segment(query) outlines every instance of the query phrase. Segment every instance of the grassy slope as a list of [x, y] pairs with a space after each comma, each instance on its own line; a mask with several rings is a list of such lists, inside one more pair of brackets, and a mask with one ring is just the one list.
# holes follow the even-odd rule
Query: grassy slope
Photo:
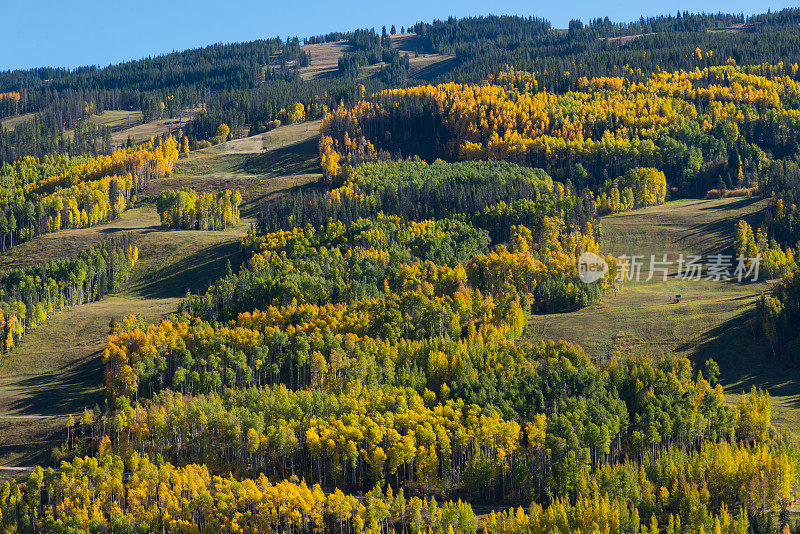
[[317, 150], [320, 121], [310, 121], [300, 124], [283, 126], [275, 130], [196, 151], [189, 159], [179, 161], [173, 177], [154, 183], [148, 194], [154, 195], [166, 188], [192, 187], [197, 190], [214, 191], [225, 189], [239, 189], [244, 200], [241, 209], [244, 217], [254, 216], [257, 204], [266, 198], [288, 188], [301, 186], [319, 181], [322, 176], [318, 161]]
[[[137, 143], [141, 142], [170, 131], [175, 131], [185, 126], [200, 109], [184, 110], [180, 117], [159, 119], [144, 123], [141, 111], [115, 110], [107, 110], [99, 114], [93, 114], [85, 120], [98, 126], [107, 126], [111, 128], [112, 134], [112, 145], [116, 147], [124, 145], [129, 136]], [[74, 130], [65, 130], [65, 137], [71, 137]], [[3, 121], [10, 120], [17, 118], [13, 117]], [[21, 121], [17, 120], [12, 126]]]
[[0, 128], [4, 128], [10, 131], [13, 131], [17, 125], [32, 119], [36, 116], [36, 113], [26, 113], [23, 114], [7, 117], [0, 120]]
[[[429, 53], [424, 50], [425, 38], [413, 33], [391, 35], [392, 47], [399, 51], [401, 55], [409, 55], [410, 77], [425, 80], [429, 80], [455, 65], [455, 56]], [[335, 76], [338, 71], [338, 60], [350, 47], [347, 41], [303, 45], [301, 48], [311, 54], [311, 60], [308, 66], [299, 69], [300, 76], [306, 79]], [[375, 74], [387, 64], [379, 61], [379, 63], [362, 67], [359, 77], [364, 78]]]
[[112, 110], [91, 118], [92, 122], [107, 125], [112, 128], [112, 144], [116, 146], [124, 144], [129, 136], [133, 138], [134, 142], [138, 143], [170, 131], [175, 131], [185, 126], [190, 119], [199, 110], [185, 110], [180, 117], [154, 120], [143, 124], [141, 112], [124, 111]]
[[[166, 132], [176, 130], [184, 126], [199, 109], [185, 110], [181, 116], [177, 118], [158, 119], [144, 124], [141, 111], [113, 110], [107, 110], [100, 114], [94, 114], [85, 119], [89, 122], [99, 126], [109, 126], [112, 131], [112, 146], [122, 146], [130, 136], [137, 143], [162, 134]], [[0, 127], [13, 131], [18, 124], [33, 119], [36, 113], [27, 113], [9, 117], [0, 120]], [[65, 130], [65, 136], [69, 138], [73, 135], [73, 130]]]
[[[754, 306], [761, 292], [769, 289], [766, 283], [748, 284], [709, 281], [681, 282], [670, 276], [666, 282], [628, 283], [622, 292], [576, 313], [536, 316], [531, 322], [528, 334], [533, 339], [555, 338], [578, 342], [594, 358], [614, 357], [630, 353], [657, 355], [673, 353], [687, 356], [700, 366], [710, 357], [718, 362], [727, 399], [732, 402], [753, 386], [767, 388], [773, 397], [773, 421], [781, 428], [800, 437], [800, 377], [797, 372], [768, 359], [769, 348], [763, 339], [753, 335]], [[674, 259], [677, 254], [730, 252], [735, 223], [742, 218], [758, 222], [765, 202], [751, 199], [724, 199], [704, 201], [678, 201], [655, 207], [602, 218], [602, 250], [616, 254], [668, 254], [668, 259]], [[673, 292], [681, 293], [683, 299], [678, 305], [669, 302]]]
[[[223, 275], [228, 261], [235, 267], [241, 263], [240, 241], [251, 223], [259, 200], [290, 188], [317, 181], [321, 177], [315, 155], [319, 122], [283, 127], [263, 135], [237, 140], [196, 152], [180, 162], [173, 176], [152, 182], [141, 195], [137, 206], [125, 212], [120, 219], [88, 229], [63, 231], [46, 235], [15, 247], [0, 257], [0, 270], [23, 266], [75, 254], [111, 236], [129, 232], [135, 235], [140, 252], [139, 261], [130, 280], [119, 294], [56, 314], [25, 338], [21, 345], [0, 360], [0, 466], [28, 466], [48, 462], [50, 450], [63, 439], [63, 416], [103, 402], [103, 367], [99, 358], [111, 323], [128, 314], [140, 314], [152, 322], [175, 311], [187, 288], [195, 292], [205, 290], [211, 282]], [[244, 196], [243, 218], [238, 226], [221, 232], [161, 230], [154, 204], [154, 197], [163, 189], [190, 186], [200, 191], [239, 188]], [[0, 470], [0, 477], [21, 477], [25, 472]]]

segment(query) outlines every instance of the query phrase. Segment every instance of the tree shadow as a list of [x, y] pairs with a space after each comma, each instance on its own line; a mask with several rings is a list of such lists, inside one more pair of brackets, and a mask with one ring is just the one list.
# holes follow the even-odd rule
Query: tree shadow
[[322, 194], [327, 190], [321, 182], [321, 175], [318, 180], [295, 186], [285, 189], [269, 192], [250, 199], [240, 205], [240, 217], [256, 217], [266, 205], [282, 196], [300, 193], [309, 194], [315, 192]]
[[178, 298], [186, 295], [187, 290], [197, 293], [206, 289], [215, 281], [223, 277], [229, 261], [233, 269], [238, 267], [243, 260], [240, 243], [237, 239], [229, 242], [209, 246], [183, 258], [176, 262], [155, 270], [148, 274], [131, 292], [145, 298]]
[[[694, 241], [700, 243], [703, 239], [711, 241], [715, 244], [701, 251], [707, 253], [733, 253], [732, 237], [735, 232], [735, 228], [740, 220], [745, 220], [753, 229], [761, 223], [765, 215], [763, 209], [747, 214], [739, 214], [723, 215], [711, 222], [692, 225], [686, 228], [678, 242], [682, 243]], [[712, 209], [724, 211], [730, 211], [740, 210], [745, 206], [751, 205], [755, 202], [746, 202], [742, 204], [737, 202], [725, 207], [718, 206], [713, 208], [709, 207], [699, 209]], [[739, 208], [732, 207], [735, 203]]]
[[800, 409], [800, 370], [789, 367], [772, 358], [769, 343], [763, 336], [756, 335], [757, 310], [751, 308], [703, 333], [703, 342], [696, 344], [687, 343], [678, 348], [688, 351], [696, 369], [702, 369], [706, 360], [712, 358], [718, 363], [720, 370], [719, 380], [725, 390], [731, 393], [739, 393], [748, 392], [753, 387], [769, 390], [770, 395], [787, 398], [785, 405]]
[[305, 174], [321, 172], [318, 160], [318, 138], [311, 139], [298, 143], [272, 149], [260, 154], [248, 155], [238, 169], [249, 174], [272, 176], [298, 174]]
[[101, 356], [103, 351], [97, 350], [89, 357], [82, 360], [76, 364], [69, 364], [50, 372], [28, 377], [21, 378], [15, 382], [15, 386], [24, 392], [23, 396], [8, 405], [16, 415], [59, 415], [81, 412], [84, 408], [103, 404], [104, 400], [104, 368]]
[[410, 75], [410, 78], [417, 79], [430, 82], [439, 76], [456, 67], [459, 63], [458, 58], [452, 57], [434, 63], [421, 68]]
[[704, 206], [697, 209], [702, 211], [721, 211], [740, 210], [762, 201], [764, 199], [760, 197], [741, 197], [734, 201], [724, 204], [717, 204], [709, 206]]
[[161, 231], [161, 225], [151, 225], [146, 227], [137, 227], [133, 228], [116, 226], [110, 227], [105, 227], [97, 229], [97, 232], [101, 234], [123, 234], [127, 232], [131, 233], [135, 233], [139, 235], [160, 231]]
[[[20, 421], [8, 420], [0, 422], [0, 436], [6, 436], [11, 435], [16, 436], [8, 443], [0, 443], [0, 457], [6, 457], [13, 456], [13, 462], [2, 464], [14, 467], [42, 466], [46, 467], [53, 464], [53, 459], [51, 454], [52, 448], [64, 443], [66, 439], [66, 427], [60, 420], [56, 425], [54, 421], [44, 425], [25, 425], [25, 439], [17, 438], [21, 432], [12, 430], [12, 426], [20, 425]], [[15, 480], [25, 479], [29, 476], [29, 472], [0, 470], [0, 486], [3, 480], [17, 479]]]

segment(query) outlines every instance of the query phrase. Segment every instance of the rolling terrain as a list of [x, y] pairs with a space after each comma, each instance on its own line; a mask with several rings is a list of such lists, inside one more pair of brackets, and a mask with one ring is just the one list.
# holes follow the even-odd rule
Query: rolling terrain
[[[321, 176], [316, 154], [319, 121], [289, 126], [193, 152], [189, 158], [180, 161], [173, 176], [152, 182], [136, 204], [117, 220], [88, 229], [59, 231], [17, 246], [0, 257], [0, 268], [7, 269], [55, 259], [68, 250], [73, 254], [116, 234], [134, 233], [140, 248], [140, 261], [123, 290], [113, 297], [58, 313], [33, 332], [0, 365], [0, 466], [24, 467], [48, 461], [50, 449], [64, 439], [64, 416], [103, 402], [103, 372], [100, 355], [112, 322], [131, 312], [153, 322], [172, 313], [187, 290], [200, 292], [223, 274], [229, 261], [235, 267], [242, 261], [238, 244], [253, 220], [259, 201], [294, 187], [315, 183]], [[532, 339], [563, 339], [580, 343], [591, 357], [600, 359], [641, 352], [655, 356], [668, 353], [684, 354], [700, 364], [712, 356], [718, 363], [729, 403], [753, 386], [769, 389], [774, 400], [776, 425], [795, 435], [800, 416], [800, 384], [786, 377], [785, 368], [766, 357], [768, 346], [754, 337], [751, 324], [754, 304], [767, 285], [711, 282], [678, 282], [671, 276], [667, 282], [627, 283], [621, 292], [575, 313], [533, 316], [526, 334]], [[766, 202], [749, 198], [675, 202], [609, 216], [602, 218], [602, 251], [617, 254], [707, 254], [731, 250], [734, 225], [741, 218], [757, 223]], [[201, 192], [240, 188], [243, 198], [241, 221], [237, 227], [220, 232], [161, 230], [154, 200], [161, 190], [190, 186]], [[679, 305], [668, 302], [676, 291], [684, 297]], [[22, 436], [35, 436], [36, 454]], [[0, 475], [17, 476], [25, 471], [7, 470]]]
[[[0, 364], [0, 466], [20, 468], [49, 461], [50, 450], [65, 438], [64, 417], [103, 402], [103, 371], [100, 355], [112, 322], [132, 312], [152, 322], [173, 313], [186, 291], [200, 292], [223, 274], [228, 262], [235, 266], [242, 262], [238, 244], [253, 220], [257, 204], [266, 197], [320, 180], [316, 149], [319, 121], [281, 127], [272, 131], [193, 152], [189, 158], [180, 161], [173, 176], [152, 182], [136, 204], [117, 220], [91, 228], [57, 232], [17, 246], [0, 257], [0, 267], [6, 269], [58, 258], [68, 249], [73, 254], [115, 234], [134, 233], [140, 248], [140, 261], [123, 290], [113, 297], [58, 313], [33, 332]], [[620, 293], [575, 313], [534, 316], [526, 332], [530, 339], [564, 339], [581, 344], [592, 358], [600, 359], [641, 352], [655, 356], [672, 352], [685, 355], [701, 364], [711, 356], [719, 363], [729, 403], [753, 386], [769, 389], [775, 405], [774, 420], [779, 427], [795, 434], [800, 417], [800, 383], [786, 378], [785, 368], [765, 357], [768, 346], [753, 337], [751, 323], [754, 304], [767, 285], [705, 282], [680, 283], [671, 277], [667, 282], [627, 283]], [[602, 251], [618, 254], [649, 254], [710, 253], [730, 251], [735, 223], [741, 218], [757, 222], [766, 203], [755, 199], [724, 199], [703, 201], [677, 201], [658, 206], [607, 216], [602, 219]], [[242, 190], [242, 219], [237, 227], [220, 232], [162, 231], [153, 201], [162, 189], [192, 187], [199, 191], [215, 191], [227, 188]], [[684, 296], [679, 305], [668, 302], [676, 291]], [[6, 470], [0, 475], [19, 477], [26, 471]], [[37, 446], [34, 454], [24, 436], [32, 436]]]
[[[0, 532], [394, 533], [475, 534], [606, 532], [633, 534], [800, 534], [800, 16], [800, 7], [759, 14], [678, 12], [619, 21], [569, 12], [569, 28], [538, 16], [534, 6], [523, 13], [377, 22], [377, 26], [296, 37], [274, 12], [266, 24], [282, 23], [276, 37], [215, 43], [107, 65], [0, 70]], [[586, 279], [587, 252], [627, 264], [619, 278]], [[762, 258], [756, 279], [749, 270], [740, 255]], [[35, 11], [17, 22], [42, 22]]]
[[[295, 187], [316, 182], [320, 177], [316, 154], [319, 121], [282, 127], [267, 133], [199, 150], [180, 161], [173, 176], [151, 182], [134, 207], [124, 212], [119, 219], [90, 228], [55, 232], [17, 246], [0, 256], [0, 268], [9, 269], [57, 259], [66, 253], [73, 255], [115, 235], [133, 234], [140, 250], [138, 263], [125, 287], [116, 295], [57, 313], [26, 336], [22, 344], [0, 360], [0, 478], [25, 478], [29, 466], [51, 463], [51, 449], [61, 444], [66, 437], [65, 418], [104, 402], [102, 351], [112, 324], [128, 314], [140, 315], [151, 323], [173, 313], [188, 290], [199, 293], [223, 275], [229, 263], [235, 268], [241, 263], [240, 241], [252, 223], [260, 200]], [[216, 191], [222, 189], [240, 189], [243, 197], [242, 218], [237, 226], [223, 231], [162, 230], [154, 201], [161, 190], [191, 187], [199, 191]]]
[[[675, 266], [666, 280], [645, 281], [647, 270], [645, 265], [641, 282], [626, 282], [622, 291], [588, 307], [568, 314], [535, 315], [527, 330], [531, 339], [563, 339], [580, 344], [592, 358], [599, 360], [638, 353], [656, 357], [670, 353], [687, 356], [700, 369], [709, 357], [718, 363], [726, 401], [733, 404], [754, 386], [769, 390], [773, 403], [773, 420], [776, 426], [797, 438], [800, 434], [800, 381], [781, 364], [769, 358], [769, 344], [764, 338], [755, 335], [755, 305], [762, 294], [770, 289], [766, 275], [759, 283], [745, 284], [709, 280], [683, 281], [675, 277]], [[683, 200], [603, 217], [601, 250], [616, 255], [668, 255], [668, 260], [675, 260], [679, 254], [698, 254], [733, 253], [732, 248], [735, 225], [741, 219], [754, 223], [760, 221], [766, 200], [730, 198], [715, 200]], [[682, 295], [679, 303], [670, 302], [675, 294]]]

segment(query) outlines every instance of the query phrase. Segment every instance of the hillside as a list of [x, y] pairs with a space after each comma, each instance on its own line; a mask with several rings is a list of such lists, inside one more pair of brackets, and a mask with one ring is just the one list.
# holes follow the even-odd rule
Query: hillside
[[[50, 450], [64, 440], [64, 420], [67, 414], [80, 414], [84, 409], [103, 404], [103, 368], [100, 358], [112, 324], [130, 313], [154, 322], [175, 312], [186, 291], [203, 291], [224, 273], [228, 262], [235, 267], [242, 263], [240, 241], [251, 224], [260, 200], [318, 180], [315, 151], [319, 122], [282, 127], [271, 132], [198, 151], [181, 162], [174, 176], [154, 181], [135, 207], [124, 212], [119, 219], [86, 229], [60, 231], [17, 246], [0, 257], [0, 269], [11, 269], [59, 259], [67, 249], [72, 255], [115, 235], [132, 234], [140, 250], [140, 261], [127, 284], [118, 295], [57, 313], [25, 338], [21, 346], [0, 361], [0, 477], [24, 478], [29, 470], [11, 470], [50, 462]], [[153, 200], [163, 190], [190, 186], [199, 192], [238, 187], [242, 192], [244, 217], [237, 227], [221, 232], [187, 231], [162, 231]]]
[[[455, 63], [455, 55], [436, 53], [425, 49], [426, 41], [423, 37], [414, 33], [390, 34], [391, 47], [399, 51], [401, 55], [408, 55], [410, 64], [409, 77], [417, 79], [430, 80], [445, 71]], [[338, 70], [338, 61], [351, 47], [347, 41], [339, 41], [304, 45], [300, 48], [310, 55], [310, 64], [299, 69], [300, 76], [306, 79], [334, 76]], [[383, 61], [364, 68], [362, 76], [368, 76], [387, 66]]]
[[[563, 339], [581, 344], [592, 358], [600, 360], [641, 353], [657, 357], [669, 354], [686, 355], [700, 368], [708, 358], [713, 358], [720, 366], [720, 381], [726, 391], [726, 397], [732, 404], [754, 386], [769, 391], [773, 402], [773, 420], [780, 429], [798, 439], [800, 416], [800, 380], [779, 363], [769, 358], [770, 348], [766, 339], [756, 335], [755, 302], [772, 287], [764, 281], [754, 284], [708, 281], [683, 281], [675, 277], [676, 265], [671, 265], [669, 281], [627, 282], [622, 291], [582, 310], [567, 314], [548, 314], [535, 316], [529, 324], [527, 335], [534, 339]], [[661, 206], [608, 216], [602, 219], [603, 248], [615, 254], [642, 255], [647, 258], [642, 272], [646, 274], [650, 256], [667, 254], [669, 260], [676, 261], [679, 254], [701, 254], [730, 253], [736, 224], [741, 218], [756, 223], [764, 216], [765, 201], [747, 199], [714, 200], [669, 202]], [[675, 294], [681, 294], [681, 303], [671, 303]]]
[[[623, 21], [572, 18], [564, 29], [531, 14], [450, 18], [394, 26], [207, 46], [108, 66], [0, 71], [0, 525], [2, 534], [131, 533], [430, 534], [800, 534], [800, 161], [800, 8], [757, 15], [683, 12]], [[224, 20], [201, 9], [197, 20]], [[156, 16], [169, 16], [176, 7], [165, 3]]]

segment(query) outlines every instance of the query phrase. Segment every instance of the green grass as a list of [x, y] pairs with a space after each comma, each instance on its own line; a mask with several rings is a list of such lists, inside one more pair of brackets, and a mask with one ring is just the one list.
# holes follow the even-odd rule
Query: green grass
[[0, 121], [0, 128], [4, 128], [10, 131], [13, 131], [17, 125], [22, 123], [33, 119], [36, 115], [36, 113], [25, 113], [23, 114], [17, 115], [4, 118]]
[[[766, 286], [761, 284], [745, 285], [707, 281], [678, 284], [668, 282], [629, 284], [616, 296], [606, 297], [600, 302], [576, 312], [535, 316], [531, 322], [530, 333], [538, 338], [566, 339], [580, 343], [591, 356], [597, 359], [614, 357], [635, 352], [655, 355], [674, 353], [692, 356], [710, 352], [706, 344], [716, 337], [711, 335], [718, 327], [746, 319], [760, 293]], [[681, 303], [674, 304], [669, 301], [675, 287], [682, 295]], [[741, 337], [752, 345], [753, 335]], [[715, 348], [714, 353], [720, 353], [719, 348]]]
[[245, 138], [232, 140], [225, 143], [192, 152], [188, 158], [178, 160], [173, 177], [155, 182], [146, 194], [154, 196], [164, 189], [187, 187], [200, 191], [239, 190], [242, 195], [243, 203], [241, 209], [243, 217], [252, 217], [263, 200], [291, 188], [309, 186], [319, 181], [322, 177], [317, 150], [320, 121], [310, 121], [304, 123], [284, 126], [268, 132]]
[[[800, 381], [796, 372], [769, 358], [769, 345], [764, 339], [755, 335], [755, 304], [762, 292], [770, 289], [766, 283], [745, 284], [712, 281], [684, 282], [669, 276], [667, 281], [628, 283], [620, 293], [575, 313], [534, 316], [526, 334], [532, 339], [563, 339], [581, 344], [593, 359], [613, 358], [635, 353], [653, 356], [676, 354], [686, 356], [700, 367], [710, 357], [718, 362], [727, 400], [732, 403], [753, 386], [767, 389], [773, 398], [773, 422], [779, 428], [800, 438]], [[602, 251], [615, 254], [668, 255], [668, 259], [675, 259], [679, 253], [708, 254], [731, 251], [735, 226], [740, 218], [757, 223], [763, 215], [765, 200], [749, 199], [712, 200], [671, 202], [661, 206], [609, 216], [602, 219]], [[683, 295], [680, 303], [672, 304], [669, 299], [675, 292]]]
[[[95, 405], [104, 406], [104, 367], [100, 358], [112, 323], [129, 314], [140, 315], [153, 322], [175, 311], [179, 302], [178, 298], [147, 299], [113, 296], [97, 302], [74, 307], [56, 314], [27, 335], [19, 346], [5, 356], [0, 367], [0, 466], [18, 466], [49, 465], [51, 448], [63, 442], [66, 415], [79, 413]], [[20, 479], [26, 476], [25, 472], [0, 470], [0, 481], [3, 477]]]
[[[47, 465], [51, 463], [51, 454], [52, 448], [61, 445], [66, 438], [65, 421], [61, 418], [25, 420], [8, 420], [0, 418], [0, 466], [24, 466]], [[23, 480], [29, 475], [29, 471], [8, 470], [0, 469], [0, 486], [7, 480]]]
[[602, 251], [616, 255], [627, 254], [659, 255], [666, 253], [672, 256], [682, 253], [694, 253], [711, 254], [731, 251], [735, 227], [741, 218], [755, 224], [761, 220], [767, 200], [755, 198], [729, 198], [714, 200], [682, 200], [669, 202], [662, 205], [606, 216], [601, 219]]
[[143, 235], [139, 242], [139, 262], [124, 290], [123, 294], [139, 298], [168, 298], [185, 296], [187, 289], [193, 292], [203, 291], [214, 281], [222, 276], [229, 260], [233, 268], [237, 268], [243, 261], [240, 250], [241, 241], [249, 227], [250, 220], [245, 220], [235, 227], [219, 231], [169, 230], [155, 229]]
[[108, 126], [114, 131], [118, 131], [133, 127], [142, 123], [143, 116], [141, 111], [113, 110], [107, 110], [100, 114], [90, 116], [87, 121], [99, 126]]

